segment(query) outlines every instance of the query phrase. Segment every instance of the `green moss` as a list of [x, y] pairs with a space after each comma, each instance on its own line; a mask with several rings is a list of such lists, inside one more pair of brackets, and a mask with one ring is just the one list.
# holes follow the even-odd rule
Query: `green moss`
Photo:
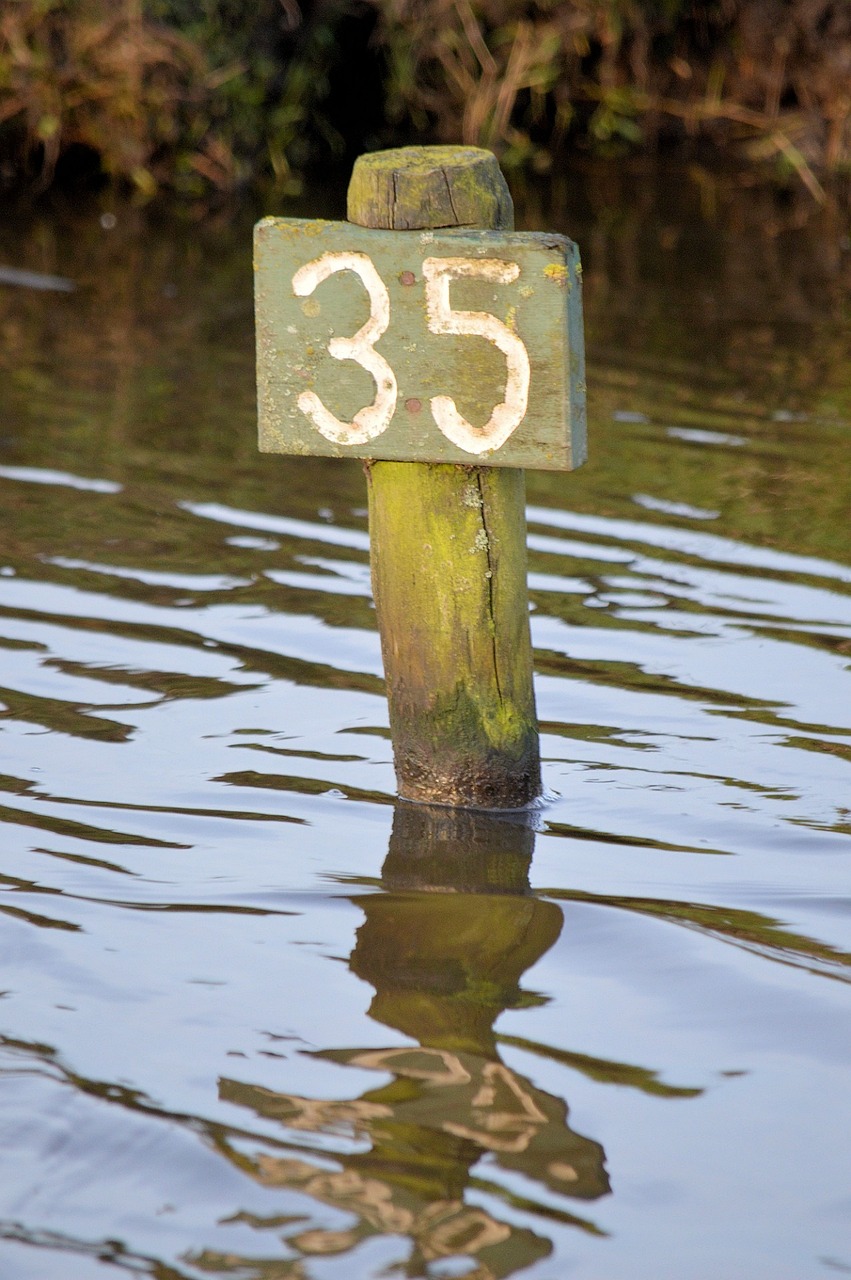
[[381, 628], [394, 749], [401, 793], [411, 798], [494, 807], [522, 807], [538, 793], [538, 743], [532, 682], [525, 568], [525, 490], [522, 474], [511, 470], [381, 462], [370, 467], [370, 521], [375, 595]]

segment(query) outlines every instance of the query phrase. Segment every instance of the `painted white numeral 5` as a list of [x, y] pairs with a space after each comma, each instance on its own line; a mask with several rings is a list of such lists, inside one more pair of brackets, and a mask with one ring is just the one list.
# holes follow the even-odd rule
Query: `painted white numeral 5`
[[431, 399], [431, 410], [437, 426], [449, 440], [467, 452], [479, 454], [500, 448], [524, 418], [527, 408], [530, 378], [530, 365], [527, 351], [521, 339], [492, 314], [485, 312], [454, 311], [450, 306], [449, 289], [451, 280], [472, 277], [495, 283], [510, 283], [517, 279], [520, 269], [518, 264], [495, 259], [431, 258], [423, 260], [428, 327], [434, 334], [475, 335], [486, 338], [504, 354], [508, 366], [504, 401], [495, 407], [488, 422], [481, 428], [473, 426], [458, 411], [452, 398], [443, 394]]
[[396, 406], [397, 384], [394, 372], [385, 359], [374, 350], [374, 345], [387, 330], [390, 318], [389, 292], [367, 254], [356, 252], [328, 252], [301, 267], [292, 278], [292, 287], [297, 296], [306, 297], [333, 274], [343, 271], [352, 271], [359, 277], [370, 298], [370, 314], [367, 321], [352, 338], [332, 337], [328, 343], [329, 355], [338, 360], [354, 360], [372, 376], [376, 384], [376, 395], [372, 404], [359, 410], [351, 422], [341, 421], [327, 409], [315, 392], [307, 390], [298, 395], [298, 406], [326, 439], [341, 445], [358, 445], [374, 439], [388, 427]]

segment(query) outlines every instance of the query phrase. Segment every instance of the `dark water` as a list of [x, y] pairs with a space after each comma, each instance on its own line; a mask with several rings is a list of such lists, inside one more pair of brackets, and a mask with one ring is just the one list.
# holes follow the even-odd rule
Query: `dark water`
[[[71, 279], [73, 291], [0, 280], [0, 813], [3, 821], [0, 1034], [0, 1274], [4, 1280], [85, 1280], [123, 1272], [166, 1280], [371, 1280], [386, 1276], [624, 1280], [793, 1280], [851, 1273], [849, 951], [851, 839], [851, 247], [844, 218], [695, 172], [630, 177], [586, 172], [519, 194], [521, 226], [569, 231], [585, 261], [591, 462], [575, 475], [529, 475], [530, 586], [547, 803], [527, 821], [396, 806], [378, 643], [370, 597], [363, 475], [355, 464], [256, 455], [248, 209], [186, 225], [107, 205], [3, 216], [0, 265]], [[339, 215], [339, 193], [315, 193], [311, 209]]]

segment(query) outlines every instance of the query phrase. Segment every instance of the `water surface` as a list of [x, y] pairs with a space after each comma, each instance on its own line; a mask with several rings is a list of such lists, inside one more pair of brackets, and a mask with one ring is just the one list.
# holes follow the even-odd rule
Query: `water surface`
[[[75, 286], [0, 279], [0, 816], [2, 820], [0, 1063], [0, 1272], [11, 1280], [86, 1280], [123, 1272], [166, 1280], [376, 1280], [380, 1276], [619, 1280], [796, 1280], [851, 1272], [851, 1170], [848, 1162], [851, 765], [851, 246], [838, 216], [694, 172], [638, 176], [592, 170], [517, 194], [521, 226], [566, 231], [579, 241], [585, 265], [591, 462], [575, 475], [529, 475], [530, 593], [547, 802], [532, 815], [497, 818], [397, 804], [370, 585], [363, 474], [355, 463], [257, 456], [255, 439], [249, 209], [188, 223], [104, 204], [7, 214], [0, 229], [0, 263]], [[339, 191], [306, 210], [342, 216]]]

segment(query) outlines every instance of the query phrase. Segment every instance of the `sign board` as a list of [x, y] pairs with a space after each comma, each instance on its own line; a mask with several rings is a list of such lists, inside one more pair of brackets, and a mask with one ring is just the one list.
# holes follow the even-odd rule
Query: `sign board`
[[378, 231], [343, 222], [265, 218], [255, 228], [255, 299], [260, 448], [262, 452], [565, 470], [579, 466], [585, 460], [585, 393], [580, 260], [574, 243], [555, 234], [468, 230]]

